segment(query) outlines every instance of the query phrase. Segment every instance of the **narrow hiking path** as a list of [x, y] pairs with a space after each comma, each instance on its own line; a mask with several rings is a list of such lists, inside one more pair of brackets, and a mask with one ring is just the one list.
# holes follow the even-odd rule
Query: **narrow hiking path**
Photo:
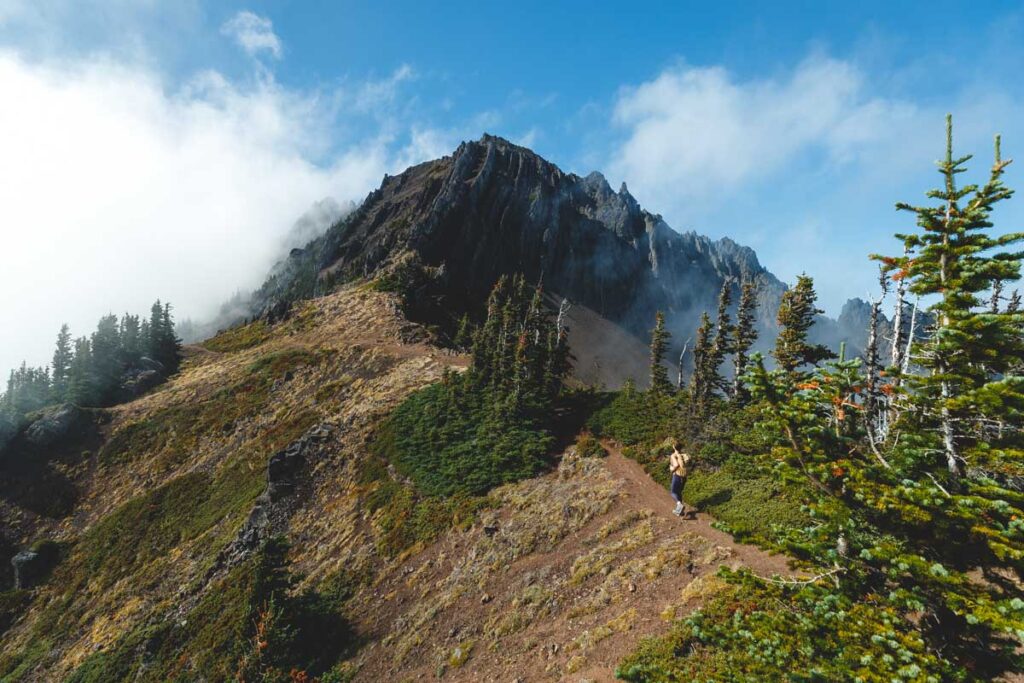
[[788, 566], [789, 558], [781, 554], [772, 554], [758, 547], [737, 541], [729, 534], [713, 527], [714, 517], [699, 511], [695, 517], [683, 518], [673, 515], [674, 502], [667, 490], [648, 475], [640, 464], [624, 455], [619, 445], [609, 440], [602, 440], [602, 444], [609, 453], [605, 463], [610, 472], [624, 483], [624, 494], [634, 507], [650, 509], [660, 517], [674, 521], [687, 530], [706, 538], [714, 544], [731, 550], [738, 561], [760, 576], [767, 577], [774, 575], [792, 577], [796, 573]]

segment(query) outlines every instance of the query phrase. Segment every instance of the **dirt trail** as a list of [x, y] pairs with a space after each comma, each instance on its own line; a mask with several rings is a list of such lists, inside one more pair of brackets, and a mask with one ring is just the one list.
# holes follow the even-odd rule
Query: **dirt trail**
[[714, 518], [704, 513], [697, 513], [695, 518], [678, 518], [671, 512], [675, 504], [668, 491], [650, 477], [639, 463], [623, 455], [619, 446], [612, 441], [601, 441], [610, 454], [605, 462], [609, 470], [625, 483], [624, 493], [634, 507], [650, 509], [663, 518], [675, 521], [686, 529], [732, 551], [738, 560], [757, 574], [767, 577], [772, 575], [793, 576], [794, 572], [788, 566], [788, 558], [779, 554], [771, 554], [755, 546], [738, 542], [729, 534], [712, 527]]

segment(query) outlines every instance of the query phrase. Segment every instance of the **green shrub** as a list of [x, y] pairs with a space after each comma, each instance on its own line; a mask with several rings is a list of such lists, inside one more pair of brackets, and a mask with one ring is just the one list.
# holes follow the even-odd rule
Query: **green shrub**
[[577, 455], [581, 457], [605, 457], [607, 453], [599, 440], [594, 437], [590, 432], [583, 432], [576, 438], [575, 446]]
[[648, 683], [704, 681], [774, 681], [781, 680], [814, 682], [841, 681], [927, 683], [958, 680], [947, 666], [930, 653], [914, 625], [881, 604], [880, 600], [852, 603], [821, 586], [785, 587], [758, 583], [747, 574], [726, 574], [731, 585], [687, 619], [676, 623], [666, 636], [646, 639], [616, 667], [616, 676], [631, 683]]
[[708, 512], [721, 522], [737, 539], [754, 541], [763, 546], [774, 547], [773, 526], [791, 528], [806, 525], [810, 520], [802, 510], [800, 504], [787, 495], [782, 486], [777, 480], [767, 476], [755, 476], [745, 477], [737, 474], [727, 466], [715, 471], [697, 470], [689, 477], [683, 492], [685, 500], [699, 509]]
[[452, 496], [457, 494], [480, 495], [496, 486], [534, 476], [551, 465], [547, 456], [553, 443], [553, 437], [537, 420], [508, 410], [485, 391], [439, 383], [416, 392], [398, 406], [382, 427], [375, 441], [374, 451], [415, 482], [417, 489], [428, 495]]

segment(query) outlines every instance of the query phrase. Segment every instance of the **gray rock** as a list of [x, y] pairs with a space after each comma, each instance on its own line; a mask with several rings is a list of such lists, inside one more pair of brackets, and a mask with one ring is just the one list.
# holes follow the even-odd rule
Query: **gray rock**
[[130, 373], [123, 378], [119, 388], [122, 400], [126, 401], [135, 399], [162, 383], [165, 378], [162, 372], [156, 370], [148, 369]]
[[59, 549], [56, 543], [50, 542], [44, 542], [35, 545], [32, 549], [22, 551], [16, 554], [11, 560], [14, 572], [14, 579], [15, 589], [23, 590], [31, 588], [41, 583], [47, 578], [59, 559]]
[[44, 409], [39, 417], [28, 426], [25, 431], [25, 437], [28, 442], [37, 447], [46, 447], [55, 444], [67, 435], [79, 422], [82, 416], [82, 411], [77, 407], [71, 404], [61, 404]]

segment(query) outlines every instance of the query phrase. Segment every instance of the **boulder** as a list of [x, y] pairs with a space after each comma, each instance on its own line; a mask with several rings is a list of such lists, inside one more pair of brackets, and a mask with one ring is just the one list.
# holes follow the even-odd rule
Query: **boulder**
[[162, 372], [154, 369], [146, 369], [134, 371], [125, 375], [122, 380], [119, 389], [120, 398], [124, 401], [132, 400], [137, 398], [156, 386], [163, 382], [165, 378]]
[[69, 403], [43, 408], [39, 417], [32, 422], [25, 430], [25, 438], [31, 444], [38, 447], [46, 447], [55, 444], [67, 435], [72, 429], [78, 425], [82, 415], [81, 409]]
[[59, 547], [54, 541], [45, 541], [34, 544], [32, 548], [18, 553], [11, 559], [14, 572], [14, 579], [15, 589], [22, 590], [31, 588], [41, 583], [47, 578], [59, 559]]

